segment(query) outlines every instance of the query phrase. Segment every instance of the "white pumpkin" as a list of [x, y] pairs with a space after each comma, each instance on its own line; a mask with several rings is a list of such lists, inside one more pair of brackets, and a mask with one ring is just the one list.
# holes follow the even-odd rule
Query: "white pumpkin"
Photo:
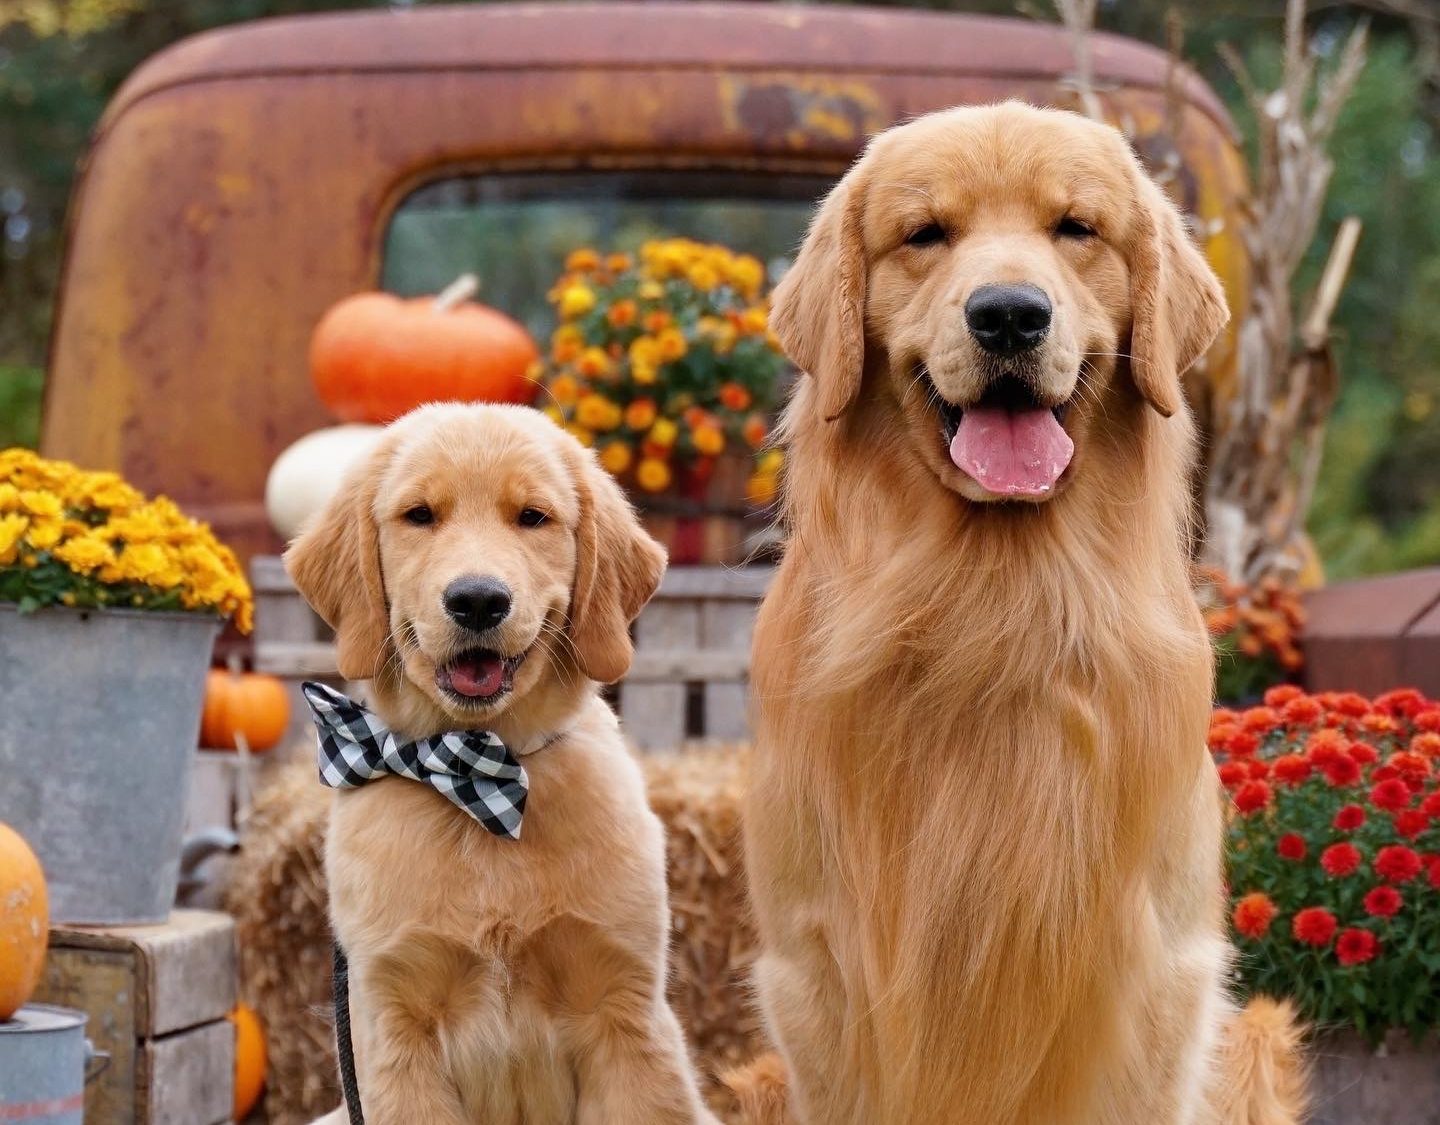
[[374, 447], [385, 427], [376, 425], [348, 424], [315, 431], [301, 438], [281, 453], [272, 466], [266, 483], [265, 504], [270, 523], [283, 540], [290, 541], [309, 518], [323, 507], [335, 493], [349, 468]]

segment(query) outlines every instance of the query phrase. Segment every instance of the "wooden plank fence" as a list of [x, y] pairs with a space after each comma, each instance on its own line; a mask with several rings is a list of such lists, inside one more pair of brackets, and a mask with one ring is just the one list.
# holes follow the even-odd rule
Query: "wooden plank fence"
[[[773, 576], [773, 567], [673, 567], [633, 628], [637, 655], [628, 677], [617, 689], [616, 698], [628, 738], [643, 750], [671, 749], [690, 739], [736, 741], [748, 737], [748, 687], [751, 639], [758, 605]], [[294, 683], [291, 724], [293, 733], [302, 735], [309, 727], [308, 712], [298, 694], [298, 684], [305, 679], [325, 679], [343, 687], [337, 677], [331, 632], [298, 595], [277, 557], [265, 556], [252, 560], [251, 577], [256, 603], [254, 643], [255, 668]]]

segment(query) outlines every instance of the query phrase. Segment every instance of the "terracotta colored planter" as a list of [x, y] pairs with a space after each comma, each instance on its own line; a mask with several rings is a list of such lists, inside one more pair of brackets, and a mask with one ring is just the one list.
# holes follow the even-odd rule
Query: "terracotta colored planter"
[[670, 565], [718, 564], [732, 565], [744, 562], [752, 544], [751, 537], [762, 531], [770, 519], [747, 502], [746, 487], [754, 462], [749, 451], [727, 451], [709, 464], [708, 471], [678, 465], [673, 485], [663, 493], [651, 494], [636, 490], [631, 493], [646, 529], [668, 550]]
[[1312, 1045], [1312, 1110], [1307, 1125], [1440, 1125], [1440, 1040], [1433, 1036], [1418, 1044], [1404, 1032], [1391, 1031], [1377, 1052], [1354, 1033], [1345, 1032], [1320, 1035]]

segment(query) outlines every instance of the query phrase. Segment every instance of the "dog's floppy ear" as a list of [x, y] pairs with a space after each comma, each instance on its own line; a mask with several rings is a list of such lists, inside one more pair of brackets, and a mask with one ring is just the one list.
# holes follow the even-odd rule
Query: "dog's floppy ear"
[[580, 502], [576, 572], [569, 617], [570, 638], [578, 666], [586, 677], [605, 684], [620, 680], [629, 669], [634, 653], [628, 628], [657, 589], [666, 566], [666, 553], [642, 528], [633, 509], [614, 479], [600, 467], [593, 454], [581, 448], [572, 456]]
[[1197, 247], [1190, 241], [1177, 208], [1136, 162], [1135, 216], [1129, 259], [1132, 316], [1131, 371], [1140, 393], [1162, 416], [1169, 417], [1180, 408], [1182, 397], [1181, 376], [1209, 348], [1230, 317], [1222, 285]]
[[337, 492], [319, 514], [313, 516], [284, 554], [284, 565], [297, 589], [314, 610], [335, 631], [338, 672], [346, 680], [372, 679], [379, 674], [386, 658], [389, 633], [388, 610], [381, 569], [377, 529], [373, 508], [385, 456], [382, 445], [349, 471]]
[[864, 317], [866, 274], [862, 228], [862, 185], [854, 170], [831, 191], [814, 218], [795, 261], [773, 291], [771, 324], [786, 354], [817, 383], [819, 409], [826, 421], [834, 421], [853, 403], [861, 387], [864, 362]]

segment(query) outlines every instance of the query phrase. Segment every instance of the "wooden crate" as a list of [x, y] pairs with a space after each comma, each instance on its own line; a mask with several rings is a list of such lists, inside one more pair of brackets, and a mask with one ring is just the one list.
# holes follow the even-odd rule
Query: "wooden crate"
[[[771, 566], [740, 567], [696, 566], [672, 568], [635, 625], [636, 660], [616, 696], [628, 737], [642, 749], [672, 749], [688, 739], [741, 740], [748, 736], [749, 649], [757, 607], [774, 574]], [[308, 727], [308, 712], [297, 690], [304, 679], [324, 679], [345, 688], [337, 679], [332, 634], [299, 597], [277, 557], [265, 556], [252, 560], [251, 578], [256, 598], [255, 667], [295, 684], [291, 723], [298, 734]]]
[[83, 1010], [89, 1017], [86, 1033], [96, 1049], [109, 1054], [109, 1065], [86, 1087], [85, 1125], [217, 1125], [229, 1121], [233, 1105], [234, 1031], [225, 1017], [236, 1001], [237, 975], [234, 922], [228, 914], [177, 909], [163, 925], [125, 927], [53, 927], [44, 972], [35, 1000]]

